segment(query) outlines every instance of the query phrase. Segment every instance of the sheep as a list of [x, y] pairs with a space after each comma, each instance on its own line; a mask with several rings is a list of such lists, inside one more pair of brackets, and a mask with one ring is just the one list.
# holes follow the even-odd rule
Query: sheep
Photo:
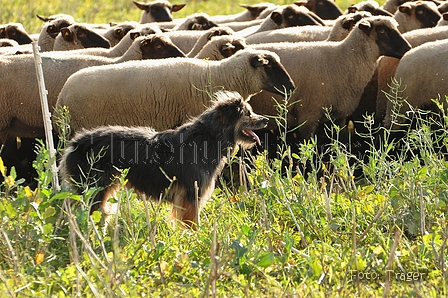
[[0, 47], [14, 47], [19, 46], [18, 42], [12, 39], [6, 38], [0, 38]]
[[67, 80], [58, 97], [57, 106], [67, 106], [70, 114], [72, 132], [76, 132], [82, 128], [92, 128], [100, 125], [149, 126], [157, 130], [163, 130], [176, 127], [183, 123], [191, 117], [199, 116], [210, 104], [210, 93], [220, 88], [230, 91], [235, 91], [245, 98], [262, 90], [267, 90], [278, 94], [282, 89], [290, 90], [294, 89], [294, 84], [280, 62], [278, 56], [272, 52], [246, 49], [238, 52], [228, 58], [218, 61], [209, 61], [192, 58], [179, 59], [173, 58], [151, 61], [128, 62], [113, 66], [92, 67], [75, 73]]
[[95, 47], [110, 48], [110, 44], [108, 40], [101, 35], [88, 28], [85, 24], [76, 23], [67, 27], [61, 28], [60, 32], [55, 39], [53, 50], [56, 51], [65, 51], [69, 50], [86, 48]]
[[[45, 18], [43, 19], [47, 20], [43, 25], [40, 31], [38, 39], [38, 45], [42, 52], [51, 51], [53, 50], [53, 48], [56, 36], [58, 35], [61, 29], [69, 26], [73, 24], [74, 20], [72, 16], [68, 15], [57, 15], [53, 17]], [[39, 15], [38, 17], [42, 19]]]
[[[139, 22], [121, 22], [123, 23], [115, 24], [111, 24], [111, 27], [103, 33], [103, 36], [109, 41], [110, 45], [110, 47], [115, 47], [121, 40], [130, 30], [135, 29], [139, 26]], [[158, 31], [161, 32], [160, 28], [157, 27]], [[156, 28], [156, 25], [152, 27]]]
[[195, 13], [186, 18], [184, 21], [180, 22], [171, 29], [174, 30], [207, 30], [213, 27], [217, 27], [218, 25], [212, 21], [211, 20], [210, 16], [205, 13]]
[[272, 3], [265, 2], [263, 3], [259, 3], [251, 5], [239, 4], [242, 7], [246, 9], [246, 10], [240, 13], [235, 14], [231, 15], [219, 15], [211, 16], [211, 20], [216, 23], [219, 24], [233, 22], [241, 22], [254, 20], [265, 10], [269, 8], [273, 9], [277, 6]]
[[237, 35], [247, 37], [253, 34], [264, 31], [282, 28], [298, 26], [313, 25], [325, 25], [322, 19], [321, 19], [307, 9], [306, 7], [294, 5], [285, 5], [277, 8], [271, 13], [269, 17], [265, 18], [263, 22], [258, 26], [254, 26], [237, 32]]
[[[238, 51], [247, 48], [247, 44], [244, 39], [229, 35], [224, 35], [222, 36], [216, 36], [212, 37], [210, 41], [204, 46], [198, 54], [192, 57], [199, 59], [220, 60], [230, 57]], [[186, 55], [190, 58], [191, 56]]]
[[[30, 138], [43, 137], [43, 123], [33, 55], [20, 55], [20, 57], [14, 56], [3, 57], [0, 61], [0, 72], [2, 79], [0, 83], [0, 109], [1, 113], [0, 122], [0, 142], [4, 143], [8, 138], [16, 136]], [[116, 59], [112, 59], [98, 56], [78, 55], [68, 55], [64, 52], [42, 53], [42, 66], [48, 92], [48, 103], [51, 110], [56, 103], [57, 97], [67, 78], [76, 71], [90, 66], [117, 63], [132, 60], [154, 58], [156, 52], [161, 57], [184, 57], [185, 55], [174, 46], [166, 42], [165, 37], [152, 36], [140, 37], [136, 39], [125, 55]], [[25, 81], [28, 87], [22, 86]], [[166, 46], [158, 48], [161, 44]]]
[[24, 44], [28, 44], [32, 42], [33, 40], [24, 28], [22, 24], [18, 23], [6, 23], [8, 24], [0, 25], [0, 38], [8, 38], [14, 40], [21, 45]]
[[211, 39], [212, 37], [217, 36], [229, 35], [233, 35], [233, 30], [227, 27], [213, 27], [208, 30], [198, 38], [192, 49], [188, 52], [187, 57], [195, 57]]
[[399, 26], [398, 27], [401, 33], [407, 32], [416, 29], [432, 27], [436, 27], [437, 23], [441, 17], [441, 15], [438, 11], [435, 3], [428, 1], [419, 1], [415, 2], [408, 2], [399, 6], [398, 9], [394, 15], [394, 19], [398, 22]]
[[369, 12], [373, 15], [393, 16], [393, 14], [383, 8], [380, 7], [379, 3], [373, 0], [368, 0], [366, 1], [362, 1], [358, 3], [350, 5], [347, 9], [346, 13], [353, 13], [357, 11], [365, 11]]
[[448, 38], [448, 26], [440, 26], [438, 27], [433, 27], [429, 28], [417, 29], [407, 32], [403, 33], [403, 37], [413, 46], [411, 47], [416, 47], [424, 43], [432, 41], [444, 39]]
[[[113, 58], [122, 56], [129, 48], [133, 44], [135, 39], [140, 36], [144, 36], [152, 34], [162, 34], [161, 30], [158, 27], [151, 24], [144, 24], [140, 26], [139, 25], [139, 29], [130, 30], [125, 36], [115, 47], [107, 49], [105, 48], [98, 48], [94, 47], [75, 50], [66, 51], [68, 55], [72, 55], [76, 54], [87, 55], [101, 56], [106, 57]], [[167, 37], [165, 37], [167, 41], [172, 44], [171, 40]]]
[[231, 35], [235, 33], [234, 31], [227, 27], [213, 27], [208, 30], [204, 31], [200, 30], [199, 31], [193, 30], [176, 31], [166, 32], [165, 35], [169, 37], [184, 53], [190, 53], [195, 47], [195, 52], [198, 52], [202, 47], [212, 36], [223, 35]]
[[[397, 29], [397, 23], [391, 17], [377, 16], [362, 19], [342, 42], [315, 42], [262, 44], [250, 46], [259, 49], [270, 50], [277, 53], [296, 84], [297, 89], [292, 95], [289, 102], [293, 103], [288, 114], [288, 125], [298, 128], [301, 139], [308, 139], [314, 134], [319, 123], [326, 119], [324, 108], [331, 108], [332, 116], [338, 121], [345, 120], [357, 107], [364, 88], [374, 73], [376, 62], [380, 55], [400, 57], [411, 47]], [[262, 92], [252, 97], [252, 102], [255, 112], [267, 115], [277, 116], [276, 107], [272, 99], [273, 95], [267, 92]], [[275, 123], [270, 123], [268, 129], [276, 129]], [[283, 98], [276, 97], [278, 102]]]
[[172, 5], [170, 2], [163, 0], [157, 0], [152, 2], [146, 3], [136, 1], [132, 1], [137, 7], [143, 11], [141, 16], [140, 23], [162, 22], [173, 21], [172, 12], [176, 12], [184, 8], [186, 4], [176, 4]]
[[314, 41], [321, 41], [325, 40], [330, 41], [339, 41], [344, 39], [349, 33], [357, 22], [364, 18], [372, 16], [370, 12], [360, 11], [358, 12], [345, 14], [336, 19], [333, 27], [323, 26], [314, 26], [292, 27], [266, 31], [257, 33], [247, 37], [246, 39], [247, 43], [252, 44], [264, 43], [283, 42]]
[[407, 2], [411, 1], [413, 0], [386, 0], [382, 6], [381, 7], [385, 10], [391, 13], [391, 14], [395, 14], [396, 10], [397, 11], [399, 6]]
[[329, 19], [332, 20], [336, 19], [343, 14], [342, 10], [339, 7], [334, 1], [330, 0], [306, 0], [308, 1], [300, 2], [293, 2], [297, 5], [305, 5], [306, 8], [315, 13], [321, 18], [327, 20]]
[[442, 13], [442, 17], [441, 18], [438, 22], [436, 26], [444, 26], [448, 25], [448, 12], [444, 12], [446, 13]]
[[[429, 42], [419, 46], [411, 50], [402, 57], [395, 72], [395, 78], [402, 81], [401, 88], [402, 92], [400, 96], [407, 100], [407, 103], [401, 103], [398, 108], [398, 114], [402, 115], [410, 110], [410, 106], [414, 108], [433, 108], [434, 104], [430, 99], [440, 99], [445, 100], [445, 95], [448, 95], [448, 85], [446, 81], [448, 77], [448, 72], [446, 66], [443, 62], [448, 60], [448, 40], [438, 40], [440, 41]], [[386, 114], [384, 123], [386, 127], [390, 127], [393, 117], [393, 103], [388, 100]], [[397, 116], [396, 123], [403, 123], [404, 119]], [[415, 66], [419, 66], [417, 71]], [[391, 127], [395, 128], [395, 124]]]

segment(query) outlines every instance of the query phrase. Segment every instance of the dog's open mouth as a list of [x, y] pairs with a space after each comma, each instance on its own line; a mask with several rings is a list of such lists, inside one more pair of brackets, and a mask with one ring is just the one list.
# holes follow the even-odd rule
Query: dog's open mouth
[[247, 129], [243, 129], [242, 131], [244, 135], [245, 135], [250, 138], [254, 141], [259, 145], [261, 145], [261, 143], [259, 137], [251, 130]]

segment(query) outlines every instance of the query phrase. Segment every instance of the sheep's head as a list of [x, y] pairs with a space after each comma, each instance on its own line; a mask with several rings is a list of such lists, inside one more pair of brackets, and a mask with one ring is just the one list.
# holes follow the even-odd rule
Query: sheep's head
[[250, 65], [258, 71], [262, 72], [263, 81], [262, 84], [262, 90], [268, 91], [280, 95], [284, 95], [291, 92], [295, 89], [295, 85], [290, 76], [281, 62], [277, 54], [267, 51], [258, 51], [253, 53], [250, 57]]
[[140, 9], [143, 10], [141, 19], [140, 23], [161, 22], [167, 22], [173, 20], [172, 16], [172, 12], [176, 12], [182, 9], [186, 4], [176, 4], [172, 5], [170, 2], [163, 0], [159, 0], [147, 3], [135, 1], [132, 2]]
[[411, 49], [411, 45], [404, 39], [399, 31], [398, 31], [396, 23], [392, 18], [388, 17], [377, 16], [373, 17], [367, 18], [358, 23], [358, 28], [368, 35], [374, 34], [375, 41], [378, 46], [379, 51], [379, 55], [390, 56], [390, 57], [401, 58], [407, 51]]

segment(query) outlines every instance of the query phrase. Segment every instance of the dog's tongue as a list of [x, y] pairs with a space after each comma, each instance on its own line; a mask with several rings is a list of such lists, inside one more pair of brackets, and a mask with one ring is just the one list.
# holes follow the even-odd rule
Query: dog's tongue
[[256, 142], [259, 143], [257, 144], [261, 146], [261, 143], [259, 138], [252, 130], [244, 129], [244, 132], [248, 135], [252, 136], [255, 141], [256, 139]]

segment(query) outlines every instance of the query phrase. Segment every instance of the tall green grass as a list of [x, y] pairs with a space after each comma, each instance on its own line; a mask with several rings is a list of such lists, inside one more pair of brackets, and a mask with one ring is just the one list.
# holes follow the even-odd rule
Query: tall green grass
[[[265, 153], [255, 156], [249, 155], [251, 167], [237, 154], [231, 160], [247, 172], [247, 180], [241, 185], [218, 187], [202, 213], [198, 231], [175, 229], [166, 222], [171, 208], [167, 205], [138, 199], [132, 191], [124, 188], [126, 181], [125, 172], [120, 181], [123, 188], [118, 194], [119, 211], [105, 230], [99, 213], [88, 216], [89, 199], [94, 189], [81, 196], [64, 189], [60, 193], [52, 188], [47, 149], [41, 144], [35, 166], [39, 173], [39, 187], [33, 191], [16, 178], [13, 170], [8, 176], [0, 163], [0, 171], [6, 180], [1, 184], [0, 213], [2, 223], [0, 230], [0, 294], [10, 297], [62, 297], [71, 296], [94, 297], [252, 297], [351, 297], [356, 295], [362, 297], [443, 297], [447, 295], [448, 177], [448, 163], [446, 159], [448, 132], [448, 117], [444, 112], [437, 122], [416, 110], [417, 125], [403, 139], [401, 148], [387, 129], [379, 129], [383, 137], [381, 147], [371, 143], [367, 161], [349, 162], [356, 158], [337, 137], [332, 140], [324, 158], [313, 140], [301, 144], [297, 153], [291, 154], [287, 146], [279, 146], [279, 159], [267, 161]], [[282, 158], [294, 159], [299, 166], [296, 172], [289, 167], [283, 168]], [[285, 104], [279, 104], [279, 123], [283, 123], [287, 109]], [[361, 167], [364, 173], [362, 180], [352, 176], [356, 167]], [[330, 122], [329, 128], [336, 137], [341, 129]], [[433, 140], [442, 138], [443, 149]], [[365, 142], [371, 142], [371, 137], [365, 136]]]

